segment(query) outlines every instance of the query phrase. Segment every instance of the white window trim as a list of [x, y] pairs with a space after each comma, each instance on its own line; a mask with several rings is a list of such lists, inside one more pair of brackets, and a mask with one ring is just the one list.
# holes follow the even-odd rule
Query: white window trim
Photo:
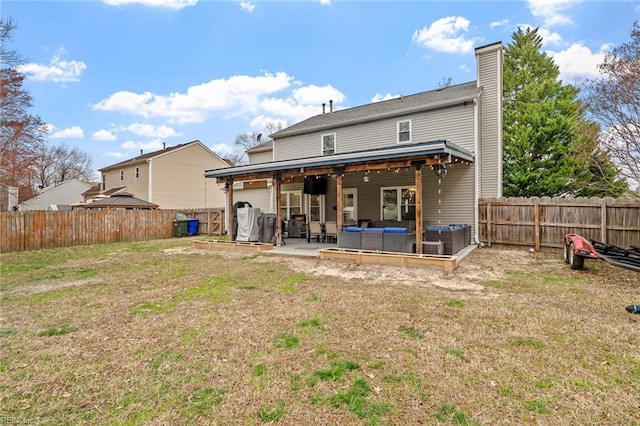
[[[320, 205], [319, 206], [320, 222], [323, 223], [325, 222], [325, 216], [326, 194], [318, 194], [319, 198]], [[311, 221], [311, 194], [305, 194], [305, 210], [304, 212], [307, 216], [307, 221]]]
[[[295, 207], [299, 207], [301, 213], [305, 213], [304, 210], [305, 205], [304, 204], [304, 195], [301, 190], [291, 190], [287, 191], [281, 191], [281, 197], [286, 197], [287, 201], [286, 209], [287, 213], [286, 215], [287, 219], [291, 217], [291, 209], [290, 194], [296, 194], [300, 196], [300, 205]], [[282, 220], [285, 220], [284, 215]], [[280, 207], [286, 207], [281, 205]]]
[[407, 189], [416, 188], [412, 184], [407, 186], [398, 186], [380, 187], [380, 220], [384, 220], [384, 215], [383, 196], [384, 190], [397, 190], [396, 206], [397, 206], [396, 220], [401, 221], [401, 203], [400, 205], [402, 190]]
[[[412, 143], [412, 120], [408, 119], [407, 120], [403, 120], [397, 121], [397, 133], [396, 131], [397, 137], [397, 143], [402, 144]], [[407, 141], [400, 141], [400, 125], [401, 123], [405, 123], [408, 122], [409, 124], [409, 140]]]
[[[335, 131], [334, 133], [330, 133], [322, 134], [321, 137], [321, 156], [330, 155], [334, 155], [337, 151], [337, 137]], [[326, 136], [330, 136], [332, 135], [333, 137], [334, 145], [333, 149], [333, 153], [329, 154], [325, 154], [324, 145], [324, 137]]]

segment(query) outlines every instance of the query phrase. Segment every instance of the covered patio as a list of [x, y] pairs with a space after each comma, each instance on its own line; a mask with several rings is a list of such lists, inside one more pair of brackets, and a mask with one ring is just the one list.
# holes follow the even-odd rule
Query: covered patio
[[[338, 154], [252, 164], [220, 169], [205, 170], [205, 178], [215, 178], [220, 185], [224, 185], [227, 198], [226, 205], [231, 207], [234, 203], [234, 182], [248, 182], [272, 179], [275, 194], [276, 234], [276, 247], [283, 246], [282, 187], [283, 183], [310, 177], [330, 177], [335, 179], [336, 190], [335, 209], [338, 213], [343, 211], [343, 177], [351, 173], [368, 173], [386, 170], [413, 170], [413, 178], [411, 184], [415, 189], [415, 254], [423, 254], [423, 238], [424, 234], [423, 213], [424, 196], [423, 191], [423, 170], [431, 169], [438, 174], [446, 174], [447, 167], [456, 164], [474, 165], [474, 154], [445, 140], [435, 141]], [[337, 230], [342, 230], [345, 225], [342, 214], [336, 214]], [[339, 235], [336, 248], [345, 248]], [[233, 229], [233, 216], [229, 213], [229, 229]], [[286, 240], [287, 245], [291, 239]]]

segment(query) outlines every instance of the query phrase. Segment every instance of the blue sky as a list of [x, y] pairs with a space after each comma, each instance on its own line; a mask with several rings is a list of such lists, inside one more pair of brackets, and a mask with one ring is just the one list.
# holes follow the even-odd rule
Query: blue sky
[[396, 96], [432, 90], [447, 77], [455, 84], [476, 80], [473, 47], [500, 41], [507, 45], [518, 25], [540, 27], [545, 40], [544, 48], [560, 67], [562, 80], [573, 83], [597, 77], [596, 66], [611, 47], [628, 41], [633, 22], [640, 19], [640, 1], [529, 0], [525, 1], [241, 1], [163, 0], [23, 1], [2, 1], [2, 18], [11, 17], [18, 26], [10, 45], [27, 60], [22, 70], [29, 75], [25, 85], [35, 100], [31, 112], [38, 115], [50, 126], [46, 142], [77, 147], [91, 155], [95, 169], [156, 149], [198, 139], [224, 158], [239, 148], [233, 143], [239, 133], [264, 130], [265, 123], [283, 121], [291, 124], [321, 112], [321, 104], [333, 99], [336, 110]]

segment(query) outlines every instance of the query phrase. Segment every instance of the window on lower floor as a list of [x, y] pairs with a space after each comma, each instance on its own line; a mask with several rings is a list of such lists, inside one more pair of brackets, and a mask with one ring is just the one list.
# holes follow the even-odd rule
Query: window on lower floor
[[382, 220], [415, 220], [415, 187], [388, 187], [381, 189], [381, 216]]
[[281, 214], [282, 220], [287, 220], [293, 218], [290, 216], [302, 213], [302, 195], [300, 191], [283, 191], [281, 194]]
[[324, 222], [324, 200], [325, 196], [323, 195], [310, 194], [309, 196], [309, 221], [315, 221]]

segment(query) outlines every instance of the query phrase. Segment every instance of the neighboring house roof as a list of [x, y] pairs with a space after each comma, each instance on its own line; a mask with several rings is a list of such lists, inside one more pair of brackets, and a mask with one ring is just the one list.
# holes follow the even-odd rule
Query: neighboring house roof
[[395, 116], [404, 115], [440, 108], [472, 100], [477, 96], [481, 89], [477, 87], [477, 81], [451, 86], [441, 89], [424, 92], [345, 109], [322, 114], [314, 116], [272, 134], [272, 138], [279, 138], [330, 129], [387, 118]]
[[81, 194], [85, 197], [91, 197], [99, 195], [104, 195], [109, 196], [113, 194], [122, 190], [126, 189], [126, 187], [117, 187], [113, 188], [103, 191], [101, 191], [101, 184], [99, 183], [93, 186], [88, 190]]
[[76, 202], [81, 199], [83, 190], [90, 188], [89, 184], [76, 178], [72, 178], [64, 181], [58, 184], [51, 185], [42, 189], [39, 194], [17, 205], [18, 210], [45, 210], [50, 209], [50, 206], [59, 204], [66, 205]]
[[198, 140], [169, 147], [137, 156], [127, 160], [99, 169], [100, 172], [110, 170], [142, 163], [155, 158], [169, 154], [178, 150], [183, 149], [195, 144], [199, 144], [212, 154], [213, 156], [218, 157], [221, 161], [225, 161]]
[[399, 160], [413, 157], [428, 156], [451, 155], [456, 160], [474, 162], [474, 154], [447, 141], [433, 141], [423, 143], [411, 144], [345, 153], [330, 155], [252, 164], [230, 168], [205, 170], [205, 176], [213, 178], [229, 177], [247, 174], [267, 173], [292, 169], [305, 169], [316, 167], [322, 167], [339, 166], [354, 163], [366, 163], [372, 165], [377, 162], [383, 162], [391, 160]]
[[156, 209], [160, 206], [137, 198], [131, 194], [126, 192], [119, 192], [109, 197], [97, 200], [90, 203], [85, 203], [80, 206], [88, 209], [101, 208], [122, 208], [145, 209]]
[[273, 149], [273, 140], [269, 140], [267, 141], [262, 143], [258, 145], [247, 150], [245, 151], [248, 153], [255, 153], [272, 151]]

